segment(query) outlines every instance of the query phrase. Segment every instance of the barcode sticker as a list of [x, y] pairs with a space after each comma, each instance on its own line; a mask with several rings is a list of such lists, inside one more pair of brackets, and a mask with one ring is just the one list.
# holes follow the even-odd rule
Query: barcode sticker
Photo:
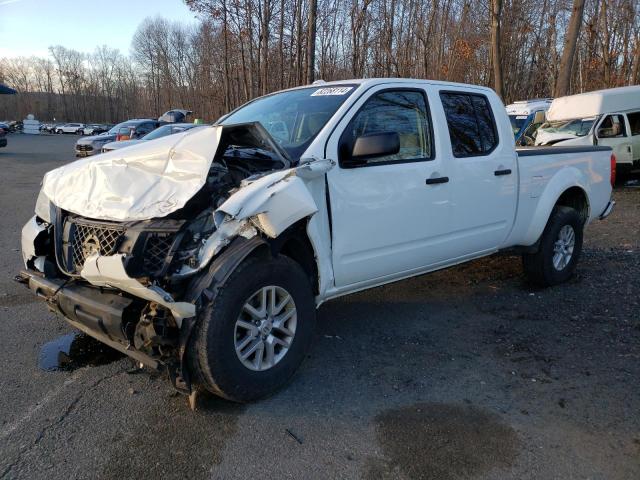
[[354, 87], [328, 87], [324, 88], [321, 88], [312, 93], [311, 96], [339, 96], [344, 95], [351, 91]]

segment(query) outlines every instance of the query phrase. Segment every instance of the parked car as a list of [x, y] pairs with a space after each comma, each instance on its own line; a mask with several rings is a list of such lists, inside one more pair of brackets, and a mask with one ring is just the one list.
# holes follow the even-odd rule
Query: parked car
[[138, 139], [125, 140], [121, 141], [116, 141], [105, 144], [102, 148], [103, 153], [135, 145], [144, 141], [154, 140], [172, 134], [185, 132], [195, 127], [204, 126], [191, 123], [177, 123], [175, 124], [168, 124], [161, 126], [144, 136]]
[[0, 130], [4, 132], [5, 134], [8, 133], [9, 133], [10, 129], [9, 125], [5, 123], [0, 123]]
[[13, 133], [17, 132], [21, 132], [23, 129], [23, 121], [19, 120], [17, 121], [10, 121], [4, 122], [8, 125], [9, 129], [9, 132], [13, 132]]
[[166, 112], [158, 118], [158, 121], [162, 123], [184, 123], [189, 115], [193, 113], [192, 111], [183, 109], [174, 109]]
[[48, 122], [50, 123], [43, 123], [43, 124], [40, 129], [41, 132], [54, 133], [56, 133], [56, 129], [64, 125], [64, 123], [52, 123]]
[[94, 135], [82, 138], [77, 141], [75, 147], [75, 151], [76, 157], [80, 157], [89, 156], [101, 153], [102, 147], [106, 144], [117, 140], [123, 131], [135, 136], [139, 135], [141, 136], [154, 130], [158, 125], [157, 121], [149, 119], [135, 119], [123, 122], [113, 127], [107, 132], [98, 135]]
[[4, 129], [0, 128], [0, 147], [6, 147], [7, 145], [6, 131]]
[[87, 124], [83, 129], [82, 133], [85, 135], [97, 135], [106, 132], [113, 127], [113, 125], [97, 124]]
[[66, 133], [81, 134], [84, 128], [84, 124], [80, 123], [66, 123], [55, 128], [55, 133], [60, 134]]
[[555, 99], [547, 113], [547, 121], [539, 128], [535, 145], [561, 146], [584, 145], [601, 145], [611, 147], [615, 154], [619, 168], [629, 169], [635, 165], [640, 165], [640, 86], [628, 86], [579, 94]]
[[521, 101], [517, 101], [505, 107], [511, 123], [516, 145], [526, 146], [530, 146], [534, 145], [536, 133], [537, 129], [545, 122], [545, 113], [551, 105], [552, 99], [546, 98], [542, 99], [537, 99]]
[[306, 355], [313, 336], [316, 307], [329, 299], [443, 268], [508, 249], [522, 252], [525, 272], [534, 283], [549, 287], [571, 278], [581, 253], [584, 225], [610, 214], [614, 159], [609, 147], [529, 148], [515, 152], [511, 125], [500, 98], [489, 88], [452, 83], [404, 79], [366, 79], [306, 86], [263, 96], [235, 110], [216, 125], [131, 146], [123, 151], [106, 153], [90, 162], [76, 161], [45, 174], [35, 213], [22, 230], [23, 282], [74, 326], [154, 369], [166, 369], [175, 387], [188, 394], [198, 384], [232, 401], [250, 401], [271, 394], [289, 380]]

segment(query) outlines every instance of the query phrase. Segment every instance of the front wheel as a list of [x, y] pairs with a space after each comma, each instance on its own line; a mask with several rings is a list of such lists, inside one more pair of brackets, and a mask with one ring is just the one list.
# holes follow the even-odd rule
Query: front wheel
[[556, 206], [553, 210], [540, 240], [539, 250], [534, 254], [523, 254], [523, 264], [525, 273], [532, 282], [541, 286], [551, 286], [564, 282], [570, 278], [575, 271], [582, 247], [584, 222], [576, 210], [566, 206]]
[[288, 382], [302, 362], [311, 343], [315, 322], [315, 304], [309, 278], [299, 264], [284, 255], [273, 258], [252, 257], [241, 264], [218, 291], [218, 295], [202, 309], [198, 317], [190, 350], [191, 364], [198, 382], [210, 391], [227, 399], [240, 402], [249, 402], [272, 394]]

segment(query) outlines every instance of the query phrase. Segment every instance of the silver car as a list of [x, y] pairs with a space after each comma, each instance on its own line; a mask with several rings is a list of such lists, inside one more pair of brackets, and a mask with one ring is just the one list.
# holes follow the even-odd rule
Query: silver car
[[81, 138], [76, 142], [75, 151], [76, 157], [85, 157], [101, 153], [102, 147], [107, 143], [115, 141], [121, 128], [136, 128], [148, 132], [156, 128], [158, 122], [150, 119], [136, 119], [126, 121], [116, 125], [107, 132], [98, 135], [94, 135]]
[[113, 141], [104, 145], [102, 148], [102, 153], [123, 148], [137, 144], [144, 141], [152, 140], [173, 134], [183, 132], [198, 126], [203, 126], [202, 124], [184, 123], [177, 123], [171, 124], [164, 125], [158, 128], [144, 136], [138, 139], [134, 139], [121, 141]]

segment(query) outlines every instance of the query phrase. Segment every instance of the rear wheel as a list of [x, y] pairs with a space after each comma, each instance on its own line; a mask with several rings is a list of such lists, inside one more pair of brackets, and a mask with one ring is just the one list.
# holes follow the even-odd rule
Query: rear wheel
[[242, 263], [219, 290], [217, 296], [201, 311], [195, 329], [190, 351], [191, 364], [198, 381], [211, 392], [233, 401], [248, 402], [270, 395], [286, 384], [303, 361], [311, 341], [315, 324], [315, 303], [309, 279], [299, 264], [284, 255], [271, 259], [251, 258]]
[[583, 221], [578, 212], [573, 208], [564, 206], [555, 206], [541, 238], [539, 248], [536, 253], [523, 255], [523, 264], [525, 273], [530, 281], [541, 286], [552, 286], [563, 282], [569, 279], [575, 271], [581, 251], [583, 238]]

